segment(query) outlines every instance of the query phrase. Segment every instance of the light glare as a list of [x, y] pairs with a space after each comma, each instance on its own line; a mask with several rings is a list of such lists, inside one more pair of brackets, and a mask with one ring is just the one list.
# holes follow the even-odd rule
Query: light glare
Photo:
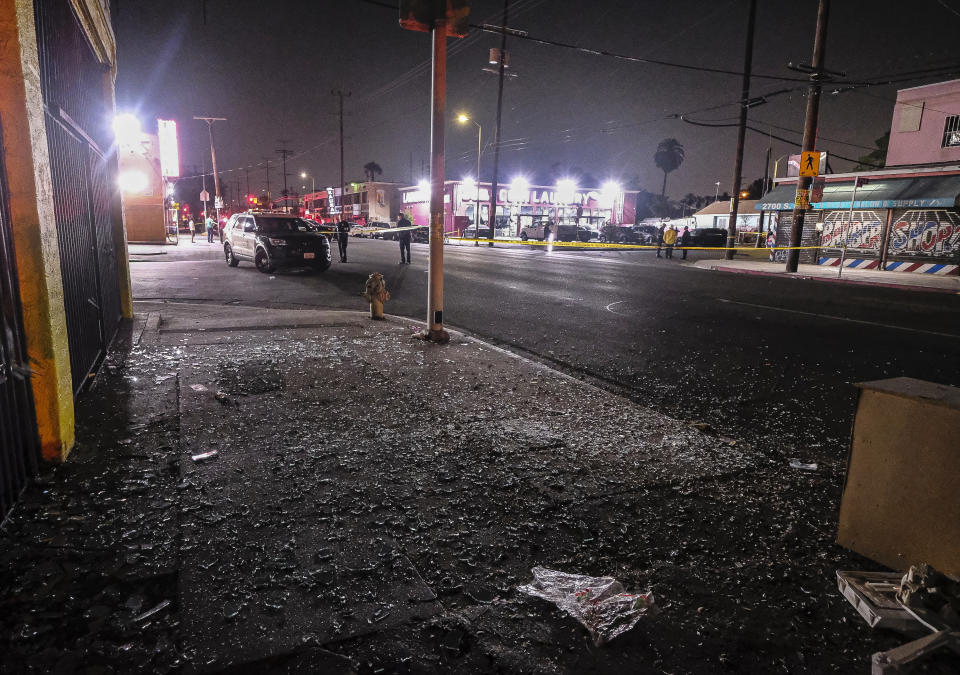
[[123, 113], [114, 117], [113, 127], [117, 144], [123, 146], [131, 146], [136, 145], [140, 142], [141, 134], [141, 125], [139, 120], [131, 113]]
[[137, 170], [132, 170], [121, 173], [118, 177], [118, 183], [121, 191], [133, 194], [141, 194], [145, 192], [148, 184], [148, 180], [147, 176], [144, 172]]

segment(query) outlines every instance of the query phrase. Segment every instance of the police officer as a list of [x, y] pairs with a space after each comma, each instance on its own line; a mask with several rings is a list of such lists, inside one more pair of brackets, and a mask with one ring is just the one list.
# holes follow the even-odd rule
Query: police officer
[[[400, 247], [401, 259], [401, 264], [410, 264], [411, 260], [411, 230], [407, 229], [401, 229], [398, 233], [398, 238]], [[412, 227], [412, 223], [406, 217], [402, 212], [397, 224], [397, 228], [407, 228]]]
[[337, 223], [337, 234], [338, 246], [340, 257], [340, 262], [345, 263], [347, 262], [347, 250], [350, 227], [349, 222], [342, 220]]

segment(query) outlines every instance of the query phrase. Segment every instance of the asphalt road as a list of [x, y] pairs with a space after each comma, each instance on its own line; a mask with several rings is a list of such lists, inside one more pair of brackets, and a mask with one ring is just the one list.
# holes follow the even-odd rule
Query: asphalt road
[[[857, 399], [853, 383], [904, 375], [960, 387], [960, 296], [880, 287], [733, 274], [697, 269], [678, 260], [657, 259], [651, 252], [558, 250], [550, 253], [540, 247], [445, 246], [445, 320], [447, 325], [552, 364], [572, 374], [589, 377], [644, 404], [686, 420], [707, 422], [721, 433], [774, 450], [826, 461], [843, 457]], [[134, 298], [280, 307], [366, 308], [359, 294], [369, 273], [382, 272], [392, 297], [385, 311], [418, 319], [426, 317], [427, 245], [413, 244], [413, 265], [400, 265], [396, 242], [351, 239], [348, 264], [336, 263], [323, 275], [294, 271], [263, 275], [247, 262], [232, 270], [224, 263], [218, 246], [185, 241], [156, 255], [133, 255]]]

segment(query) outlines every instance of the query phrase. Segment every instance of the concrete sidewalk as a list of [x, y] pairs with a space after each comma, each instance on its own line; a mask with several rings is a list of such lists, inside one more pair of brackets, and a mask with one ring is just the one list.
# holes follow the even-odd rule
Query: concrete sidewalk
[[[844, 470], [840, 449], [805, 450], [803, 460], [821, 462], [817, 473], [792, 470], [785, 459], [662, 415], [547, 368], [454, 332], [449, 346], [435, 346], [411, 337], [416, 326], [400, 318], [374, 323], [358, 312], [278, 310], [140, 302], [137, 321], [81, 400], [79, 442], [70, 462], [49, 472], [23, 498], [1, 538], [3, 672], [68, 672], [94, 666], [98, 672], [688, 672], [802, 670], [847, 672], [890, 643], [872, 636], [835, 590], [833, 569], [871, 566], [832, 544], [832, 524]], [[547, 603], [517, 593], [535, 565], [577, 573], [617, 576], [629, 590], [655, 590], [663, 611], [601, 649], [593, 649], [582, 626]]]
[[927, 291], [960, 293], [960, 276], [868, 270], [862, 270], [854, 268], [843, 268], [842, 275], [838, 279], [838, 268], [808, 264], [799, 265], [797, 273], [787, 273], [784, 268], [785, 263], [749, 260], [740, 260], [709, 259], [696, 261], [693, 266], [700, 268], [727, 272], [776, 276], [873, 285]]

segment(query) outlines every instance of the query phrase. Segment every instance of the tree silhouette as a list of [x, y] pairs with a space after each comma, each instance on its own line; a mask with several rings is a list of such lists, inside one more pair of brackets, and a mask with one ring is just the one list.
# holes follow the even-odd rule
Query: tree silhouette
[[684, 147], [675, 139], [669, 138], [661, 141], [658, 145], [654, 157], [654, 161], [657, 167], [664, 172], [664, 179], [661, 194], [661, 198], [665, 198], [667, 175], [678, 168], [682, 163], [684, 159]]
[[371, 182], [375, 180], [376, 176], [384, 172], [378, 163], [371, 161], [364, 165], [363, 169], [367, 179]]
[[858, 158], [858, 163], [853, 171], [866, 171], [884, 168], [890, 136], [890, 132], [888, 130], [884, 135], [875, 140], [876, 148], [870, 152]]

